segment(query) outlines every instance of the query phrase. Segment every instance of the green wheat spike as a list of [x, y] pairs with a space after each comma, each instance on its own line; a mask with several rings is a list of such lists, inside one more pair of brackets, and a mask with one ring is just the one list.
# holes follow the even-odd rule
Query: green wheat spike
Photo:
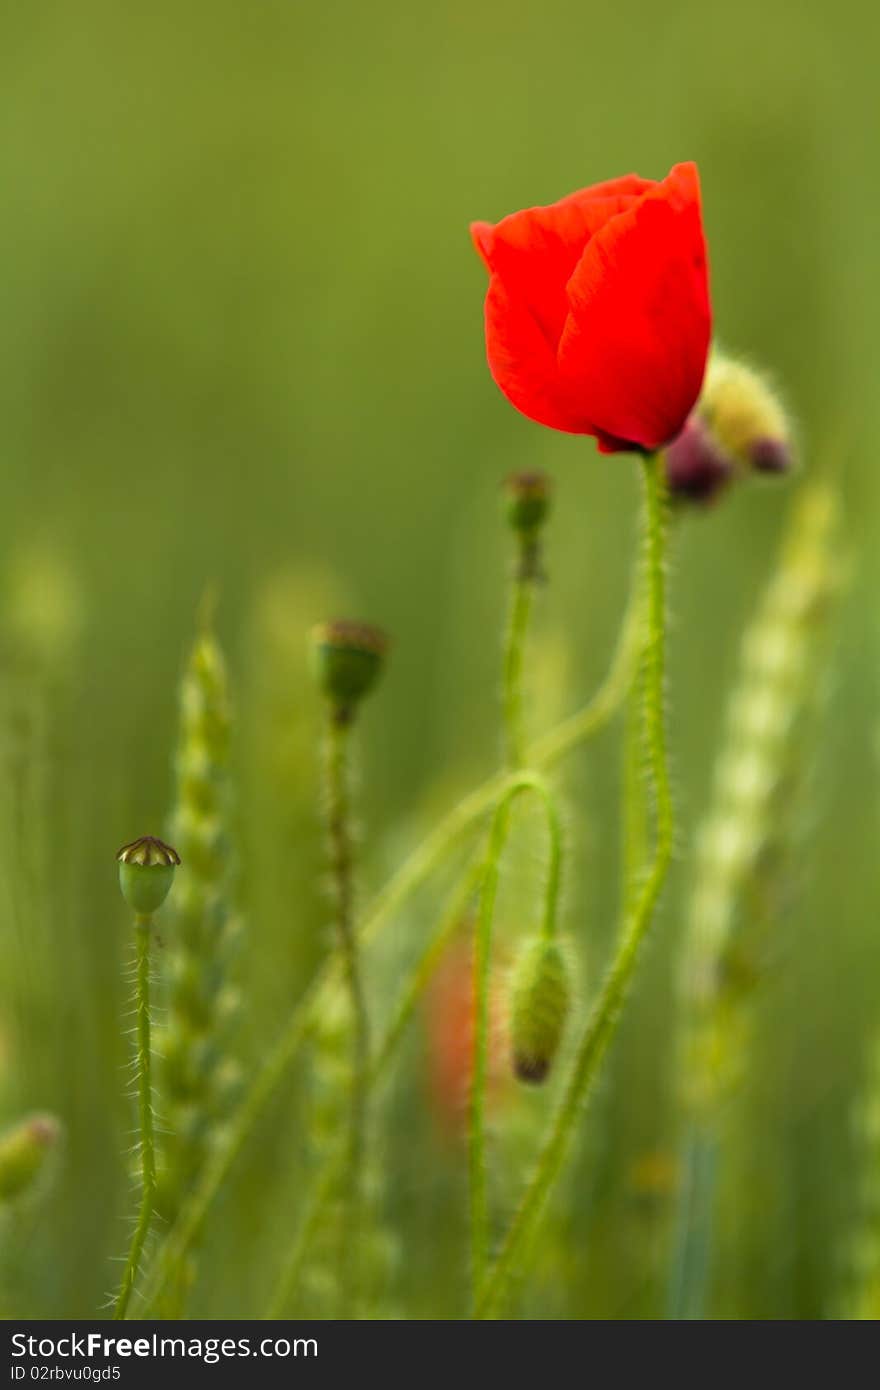
[[163, 927], [166, 1020], [155, 1041], [159, 1063], [158, 1112], [162, 1127], [168, 1131], [161, 1145], [158, 1201], [161, 1214], [171, 1222], [198, 1178], [232, 1104], [239, 1081], [239, 1067], [229, 1047], [240, 1004], [233, 972], [241, 926], [232, 906], [234, 860], [230, 802], [230, 744], [232, 720], [225, 662], [217, 641], [207, 628], [199, 635], [190, 653], [180, 688], [179, 731], [176, 759], [176, 801], [168, 833], [182, 857], [173, 899]]
[[837, 507], [835, 497], [824, 485], [808, 487], [797, 501], [778, 567], [743, 640], [738, 678], [728, 709], [724, 739], [716, 765], [712, 807], [698, 835], [695, 872], [685, 937], [681, 992], [683, 1019], [679, 1060], [679, 1090], [684, 1132], [681, 1197], [669, 1310], [671, 1318], [703, 1317], [710, 1279], [713, 1207], [718, 1173], [720, 1123], [724, 1105], [748, 1065], [755, 985], [762, 974], [779, 928], [790, 878], [790, 856], [803, 803], [817, 699], [824, 687], [826, 639], [831, 601], [840, 587], [841, 569], [836, 550]]

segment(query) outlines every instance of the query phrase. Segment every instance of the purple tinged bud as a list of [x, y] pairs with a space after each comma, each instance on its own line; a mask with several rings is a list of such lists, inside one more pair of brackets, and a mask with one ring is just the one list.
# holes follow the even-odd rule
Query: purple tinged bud
[[696, 415], [692, 415], [680, 434], [665, 450], [666, 476], [671, 497], [676, 501], [708, 505], [714, 502], [731, 479], [733, 472], [732, 464], [708, 429]]
[[781, 438], [761, 437], [753, 441], [749, 450], [750, 462], [756, 471], [767, 474], [785, 474], [791, 470], [793, 460], [790, 448], [787, 442]]

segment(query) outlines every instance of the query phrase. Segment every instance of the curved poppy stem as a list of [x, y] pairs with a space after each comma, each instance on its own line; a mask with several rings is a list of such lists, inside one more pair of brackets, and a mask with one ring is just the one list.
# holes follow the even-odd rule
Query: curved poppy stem
[[491, 1272], [479, 1291], [476, 1317], [490, 1317], [527, 1242], [565, 1158], [571, 1134], [608, 1045], [615, 1032], [643, 942], [670, 864], [673, 846], [674, 814], [669, 776], [664, 707], [666, 624], [666, 507], [665, 478], [661, 456], [655, 455], [642, 458], [645, 502], [645, 534], [647, 601], [647, 628], [644, 661], [644, 727], [655, 800], [655, 840], [653, 858], [639, 892], [631, 906], [625, 908], [624, 923], [617, 951], [580, 1041], [564, 1096], [532, 1177], [524, 1193]]
[[553, 795], [544, 780], [536, 774], [524, 771], [511, 782], [493, 817], [484, 872], [474, 951], [474, 989], [475, 1011], [473, 1059], [468, 1139], [469, 1159], [472, 1275], [475, 1299], [485, 1278], [488, 1261], [489, 1239], [488, 1189], [485, 1132], [485, 1114], [489, 1045], [489, 999], [492, 927], [500, 872], [500, 860], [508, 834], [512, 804], [526, 791], [537, 795], [545, 809], [549, 847], [549, 859], [545, 892], [543, 930], [548, 937], [554, 934], [561, 876], [562, 842], [560, 820]]

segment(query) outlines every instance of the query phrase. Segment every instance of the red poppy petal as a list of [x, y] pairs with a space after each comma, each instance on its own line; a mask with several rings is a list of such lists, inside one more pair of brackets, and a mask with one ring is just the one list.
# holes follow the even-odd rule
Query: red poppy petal
[[533, 207], [508, 215], [496, 224], [475, 221], [470, 227], [476, 247], [491, 271], [503, 271], [506, 256], [514, 257], [518, 251], [532, 255], [544, 243], [557, 250], [563, 247], [580, 254], [587, 238], [595, 233], [610, 213], [608, 209], [598, 211], [591, 205], [611, 199], [626, 201], [634, 199], [659, 186], [657, 182], [631, 174], [578, 190], [549, 205]]
[[635, 174], [629, 174], [604, 181], [591, 186], [572, 196], [583, 198], [599, 198], [623, 196], [640, 196], [658, 186], [658, 180], [645, 179]]
[[550, 206], [530, 208], [510, 215], [494, 226], [484, 222], [474, 223], [470, 229], [474, 244], [490, 272], [501, 275], [510, 287], [530, 308], [549, 341], [555, 346], [559, 341], [569, 310], [565, 288], [587, 242], [609, 219], [635, 202], [639, 196], [657, 185], [634, 174], [572, 193]]
[[469, 228], [474, 245], [477, 250], [487, 269], [491, 273], [491, 268], [490, 258], [494, 229], [488, 222], [473, 222]]
[[578, 398], [578, 408], [594, 417], [599, 433], [653, 450], [679, 433], [700, 392], [711, 330], [705, 243], [701, 221], [698, 177], [694, 164], [678, 165], [664, 181], [602, 227], [588, 243], [567, 287], [570, 312], [559, 344], [558, 362], [566, 394]]
[[493, 379], [514, 406], [533, 421], [569, 433], [594, 433], [593, 426], [578, 412], [573, 409], [561, 385], [554, 350], [527, 306], [511, 294], [500, 276], [492, 275], [485, 303], [487, 358]]

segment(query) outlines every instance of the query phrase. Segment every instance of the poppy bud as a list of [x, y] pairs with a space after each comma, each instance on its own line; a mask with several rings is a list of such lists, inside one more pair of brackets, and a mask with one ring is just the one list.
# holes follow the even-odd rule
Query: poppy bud
[[23, 1120], [0, 1137], [0, 1201], [9, 1201], [17, 1197], [30, 1187], [42, 1169], [49, 1151], [57, 1144], [61, 1134], [61, 1124], [52, 1114], [35, 1114]]
[[513, 530], [528, 539], [532, 540], [545, 521], [549, 512], [552, 489], [551, 479], [544, 473], [537, 470], [512, 474], [506, 479], [504, 485], [507, 519]]
[[314, 672], [320, 688], [333, 705], [338, 722], [348, 722], [356, 705], [372, 688], [380, 675], [388, 647], [388, 639], [381, 630], [369, 624], [344, 620], [335, 620], [317, 625], [312, 632], [312, 651]]
[[172, 884], [175, 869], [180, 863], [180, 857], [174, 849], [156, 837], [142, 836], [118, 850], [120, 888], [127, 903], [138, 916], [149, 917], [164, 903]]
[[670, 496], [675, 501], [687, 501], [708, 504], [714, 501], [732, 477], [733, 469], [730, 461], [722, 451], [711, 433], [696, 413], [688, 422], [682, 432], [665, 451], [665, 467]]
[[569, 973], [565, 957], [556, 942], [545, 937], [531, 939], [523, 948], [515, 967], [512, 986], [511, 1027], [514, 1069], [519, 1080], [537, 1084], [544, 1080], [558, 1050], [570, 1003]]
[[765, 379], [749, 366], [715, 353], [710, 362], [698, 412], [724, 454], [743, 469], [769, 473], [789, 472], [793, 462], [792, 430], [786, 412]]
[[750, 450], [750, 458], [753, 468], [760, 472], [767, 473], [783, 473], [789, 470], [792, 465], [792, 458], [789, 446], [782, 440], [762, 437], [754, 441]]

